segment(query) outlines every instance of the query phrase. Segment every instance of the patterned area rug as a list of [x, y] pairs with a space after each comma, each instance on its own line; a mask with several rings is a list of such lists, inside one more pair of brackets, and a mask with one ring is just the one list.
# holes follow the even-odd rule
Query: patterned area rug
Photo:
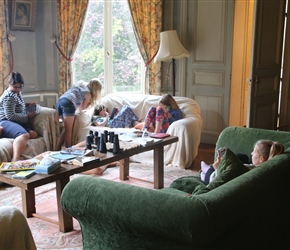
[[[82, 239], [80, 226], [77, 220], [73, 219], [74, 231], [67, 233], [63, 233], [59, 232], [58, 225], [38, 218], [27, 218], [28, 222], [38, 249], [56, 249], [77, 250], [82, 249]], [[109, 168], [100, 176], [96, 176], [96, 178], [103, 178], [115, 181], [123, 182], [127, 184], [141, 186], [148, 188], [153, 188], [153, 169], [152, 165], [147, 165], [134, 163], [130, 163], [130, 175], [132, 178], [128, 181], [119, 181], [119, 167], [113, 167]], [[38, 213], [52, 220], [57, 220], [57, 213], [55, 183], [51, 183], [35, 189], [36, 199], [36, 209]], [[0, 188], [0, 206], [15, 206], [22, 210], [21, 193], [20, 188], [14, 187]], [[164, 170], [164, 186], [168, 187], [172, 181], [183, 176], [194, 175], [195, 173], [190, 170], [186, 170], [170, 166], [166, 166]], [[140, 179], [144, 180], [146, 181], [140, 181]]]

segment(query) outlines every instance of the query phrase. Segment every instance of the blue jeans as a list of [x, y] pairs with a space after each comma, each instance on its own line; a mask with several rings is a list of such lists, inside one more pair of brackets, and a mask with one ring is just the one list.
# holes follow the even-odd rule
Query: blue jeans
[[64, 98], [59, 99], [56, 105], [56, 108], [58, 112], [59, 116], [59, 117], [68, 116], [74, 116], [75, 114], [76, 109], [73, 103], [68, 99], [64, 97]]

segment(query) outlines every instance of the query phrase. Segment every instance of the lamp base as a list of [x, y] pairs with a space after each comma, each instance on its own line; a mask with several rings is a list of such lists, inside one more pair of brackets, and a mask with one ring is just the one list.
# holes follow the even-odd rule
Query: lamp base
[[175, 59], [172, 59], [172, 96], [175, 96]]

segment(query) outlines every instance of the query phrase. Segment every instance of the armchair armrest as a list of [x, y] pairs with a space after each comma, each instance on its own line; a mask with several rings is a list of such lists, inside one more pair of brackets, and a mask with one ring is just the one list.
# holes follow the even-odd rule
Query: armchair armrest
[[57, 112], [55, 109], [44, 107], [40, 107], [40, 111], [32, 120], [32, 125], [34, 129], [38, 134], [38, 135], [43, 137], [46, 145], [47, 150], [51, 151], [56, 150], [57, 150], [57, 144], [59, 136], [59, 117]]
[[[61, 203], [64, 210], [78, 220], [82, 227], [84, 248], [89, 249], [94, 246], [94, 248], [101, 248], [110, 245], [115, 249], [140, 249], [141, 245], [144, 249], [179, 249], [183, 244], [190, 245], [193, 241], [196, 243], [202, 243], [206, 237], [202, 232], [209, 229], [210, 224], [208, 223], [206, 210], [203, 203], [198, 199], [185, 193], [181, 192], [177, 194], [158, 190], [153, 190], [116, 182], [90, 176], [80, 176], [72, 179], [64, 188], [61, 198]], [[155, 244], [160, 244], [159, 247]]]

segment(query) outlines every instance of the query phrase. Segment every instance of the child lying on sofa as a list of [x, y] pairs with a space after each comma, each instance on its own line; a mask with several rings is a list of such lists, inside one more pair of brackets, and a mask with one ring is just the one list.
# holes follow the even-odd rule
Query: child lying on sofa
[[97, 105], [94, 110], [94, 115], [92, 119], [92, 125], [95, 126], [102, 126], [114, 128], [129, 128], [134, 127], [139, 123], [137, 118], [132, 109], [132, 108], [127, 105], [123, 106], [120, 111], [116, 108], [114, 108], [114, 110], [110, 116], [110, 114], [103, 105]]
[[[258, 166], [262, 163], [284, 152], [284, 148], [283, 144], [269, 140], [260, 140], [255, 143], [253, 151], [251, 154], [252, 156], [252, 163], [250, 164], [247, 156], [243, 154], [237, 154], [237, 156], [244, 164], [250, 168], [253, 168]], [[224, 148], [218, 150], [218, 155], [216, 160], [212, 165], [208, 165], [203, 162], [201, 164], [201, 170], [200, 177], [201, 179], [205, 184], [209, 184], [217, 175], [217, 171], [219, 167], [220, 163], [222, 159]]]

